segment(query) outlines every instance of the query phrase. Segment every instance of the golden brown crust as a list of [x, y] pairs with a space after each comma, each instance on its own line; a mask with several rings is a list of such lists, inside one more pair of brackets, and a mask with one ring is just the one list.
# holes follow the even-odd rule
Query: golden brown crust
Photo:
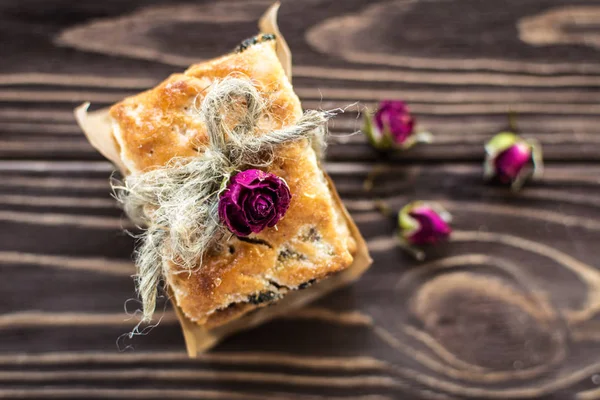
[[268, 170], [286, 179], [293, 195], [290, 207], [285, 216], [274, 228], [270, 228], [250, 237], [264, 241], [268, 245], [243, 242], [233, 236], [223, 245], [220, 252], [206, 254], [202, 268], [190, 275], [185, 272], [171, 275], [170, 280], [181, 309], [193, 320], [202, 322], [214, 311], [238, 302], [247, 302], [253, 294], [269, 292], [279, 294], [282, 290], [295, 289], [312, 280], [320, 280], [351, 265], [355, 244], [341, 216], [335, 206], [313, 152], [304, 142], [286, 146]]
[[287, 80], [275, 53], [275, 41], [267, 41], [250, 47], [240, 53], [235, 53], [201, 64], [190, 67], [184, 74], [174, 74], [153, 89], [125, 99], [111, 108], [110, 115], [116, 122], [113, 127], [113, 133], [121, 150], [121, 158], [131, 172], [137, 172], [164, 165], [174, 157], [187, 157], [197, 155], [198, 149], [202, 149], [207, 140], [204, 123], [200, 119], [197, 109], [213, 83], [231, 75], [249, 78], [258, 90], [267, 106], [264, 114], [272, 118], [262, 121], [259, 128], [263, 131], [274, 130], [293, 123], [300, 117], [302, 112], [299, 100]]
[[[202, 266], [191, 273], [178, 270], [175, 265], [168, 265], [167, 280], [178, 305], [188, 318], [207, 327], [218, 326], [282, 297], [290, 290], [295, 290], [310, 282], [318, 281], [351, 265], [356, 246], [340, 209], [335, 203], [315, 154], [307, 140], [282, 146], [273, 163], [267, 170], [287, 180], [293, 197], [289, 210], [276, 227], [266, 229], [259, 234], [250, 236], [251, 240], [261, 240], [262, 244], [245, 242], [235, 237], [226, 237], [223, 242], [205, 255]], [[133, 173], [163, 165], [176, 156], [193, 156], [203, 149], [206, 142], [205, 127], [194, 111], [214, 81], [232, 74], [249, 77], [267, 104], [266, 114], [271, 116], [261, 123], [258, 130], [264, 132], [292, 124], [301, 116], [300, 104], [277, 59], [273, 42], [265, 42], [250, 47], [243, 52], [233, 54], [189, 68], [184, 74], [175, 74], [153, 89], [125, 100], [111, 108], [111, 115], [114, 120], [114, 135], [120, 146], [122, 160]]]

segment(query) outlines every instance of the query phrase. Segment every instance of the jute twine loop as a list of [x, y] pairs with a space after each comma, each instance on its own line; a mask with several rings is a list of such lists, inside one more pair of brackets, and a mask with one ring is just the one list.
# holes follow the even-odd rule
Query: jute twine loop
[[[199, 116], [204, 121], [209, 142], [207, 148], [196, 157], [174, 158], [165, 166], [143, 173], [130, 175], [121, 183], [113, 184], [113, 188], [126, 213], [134, 222], [147, 227], [139, 237], [141, 242], [135, 256], [137, 270], [136, 287], [143, 305], [142, 322], [150, 322], [156, 306], [157, 289], [166, 270], [171, 262], [187, 272], [201, 266], [203, 254], [221, 235], [225, 230], [218, 218], [218, 205], [220, 193], [225, 189], [227, 181], [232, 174], [243, 169], [268, 167], [272, 163], [277, 146], [302, 139], [309, 139], [319, 155], [324, 151], [327, 121], [335, 115], [336, 111], [306, 111], [295, 125], [260, 135], [256, 134], [257, 126], [264, 114], [265, 104], [258, 92], [248, 79], [229, 77], [215, 84], [204, 99], [199, 110]], [[231, 110], [239, 110], [239, 105], [246, 106], [236, 125], [231, 129], [225, 118]]]

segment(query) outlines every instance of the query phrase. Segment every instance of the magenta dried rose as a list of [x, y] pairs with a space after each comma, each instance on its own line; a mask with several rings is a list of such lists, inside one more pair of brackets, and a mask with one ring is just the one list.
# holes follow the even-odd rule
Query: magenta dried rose
[[415, 120], [409, 111], [408, 107], [403, 101], [381, 101], [378, 111], [374, 114], [374, 121], [377, 128], [380, 132], [388, 132], [395, 144], [403, 144], [414, 132], [415, 124]]
[[284, 215], [289, 207], [291, 199], [291, 193], [285, 180], [273, 174], [254, 169], [249, 169], [236, 174], [229, 182], [219, 201], [218, 211], [220, 219], [233, 233], [239, 236], [247, 236], [253, 233], [257, 233], [268, 227], [273, 227]]
[[421, 246], [419, 245], [435, 244], [448, 238], [451, 232], [449, 223], [451, 218], [448, 212], [446, 211], [437, 204], [422, 202], [414, 202], [404, 207], [399, 214], [399, 225], [402, 231], [402, 236], [411, 244]]
[[541, 153], [541, 146], [535, 140], [526, 140], [511, 132], [501, 132], [493, 137], [485, 146], [486, 151], [485, 172], [485, 177], [489, 179], [493, 179], [503, 184], [510, 184], [514, 190], [518, 190], [528, 178], [538, 176], [542, 173], [543, 163]]
[[376, 148], [381, 150], [398, 149], [406, 149], [418, 142], [429, 142], [432, 136], [426, 132], [422, 132], [417, 129], [415, 118], [411, 114], [407, 105], [403, 101], [395, 100], [386, 100], [380, 102], [378, 109], [374, 114], [366, 114], [365, 119], [364, 133], [366, 134], [371, 144]]
[[416, 201], [403, 207], [398, 214], [398, 224], [399, 230], [398, 234], [401, 246], [407, 250], [419, 260], [425, 259], [425, 253], [421, 248], [426, 245], [435, 245], [448, 239], [452, 231], [450, 224], [452, 217], [441, 205], [432, 202]]
[[516, 179], [520, 172], [531, 162], [532, 154], [531, 147], [525, 143], [517, 143], [497, 155], [494, 161], [494, 164], [498, 178], [503, 183], [509, 183]]

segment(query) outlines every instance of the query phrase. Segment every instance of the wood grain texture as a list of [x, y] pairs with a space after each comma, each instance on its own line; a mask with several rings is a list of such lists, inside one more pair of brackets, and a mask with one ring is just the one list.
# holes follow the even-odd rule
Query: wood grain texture
[[[330, 124], [333, 135], [326, 167], [367, 240], [375, 261], [372, 268], [360, 281], [286, 317], [231, 338], [195, 361], [186, 358], [181, 333], [169, 304], [162, 298], [159, 326], [129, 338], [139, 304], [134, 298], [131, 256], [135, 241], [122, 228], [133, 230], [109, 195], [108, 179], [113, 169], [86, 141], [73, 120], [72, 108], [89, 99], [98, 108], [151, 86], [193, 62], [222, 54], [255, 32], [255, 21], [270, 1], [146, 0], [92, 2], [84, 1], [0, 0], [0, 241], [0, 398], [321, 399], [600, 399], [600, 213], [600, 0], [509, 0], [501, 2], [474, 0], [283, 1], [280, 25], [294, 53], [294, 85], [306, 108], [332, 108], [360, 102]], [[507, 110], [517, 110], [519, 130], [542, 141], [547, 165], [544, 178], [518, 194], [482, 183], [482, 143], [507, 125]], [[409, 101], [421, 124], [436, 134], [435, 143], [385, 158], [370, 149], [362, 134], [348, 135], [361, 127], [359, 112], [383, 98], [402, 98]], [[453, 240], [429, 251], [426, 262], [418, 264], [397, 248], [394, 239], [395, 221], [377, 212], [377, 201], [384, 200], [395, 210], [413, 199], [438, 200], [455, 215]], [[375, 165], [384, 166], [370, 194], [363, 190], [363, 180]]]

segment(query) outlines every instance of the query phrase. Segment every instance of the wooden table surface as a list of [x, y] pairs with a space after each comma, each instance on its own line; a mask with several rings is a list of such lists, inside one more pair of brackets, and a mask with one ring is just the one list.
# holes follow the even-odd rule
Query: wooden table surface
[[[123, 217], [109, 194], [108, 178], [113, 168], [88, 144], [73, 119], [72, 108], [89, 99], [97, 109], [149, 87], [191, 63], [223, 54], [255, 32], [255, 23], [269, 1], [55, 0], [2, 0], [0, 8], [0, 398], [389, 399], [493, 398], [600, 399], [600, 0], [507, 0], [283, 1], [280, 25], [294, 53], [294, 85], [306, 108], [344, 106], [357, 101], [366, 106], [386, 97], [408, 100], [421, 123], [435, 133], [436, 142], [384, 160], [368, 146], [363, 135], [345, 136], [361, 126], [353, 110], [332, 123], [333, 141], [326, 166], [371, 247], [374, 265], [360, 281], [282, 319], [232, 337], [198, 360], [187, 360], [181, 333], [172, 310], [166, 306], [161, 324], [144, 336], [126, 337], [135, 322], [128, 314], [140, 306], [133, 299], [132, 239], [121, 232]], [[517, 111], [520, 131], [543, 142], [547, 166], [544, 178], [517, 194], [482, 183], [483, 142], [505, 127], [508, 108]], [[376, 212], [375, 199], [386, 199], [395, 210], [414, 198], [441, 201], [455, 216], [453, 240], [430, 252], [425, 263], [416, 263], [394, 245], [394, 221]], [[366, 174], [378, 162], [387, 166], [370, 195], [361, 188]]]

